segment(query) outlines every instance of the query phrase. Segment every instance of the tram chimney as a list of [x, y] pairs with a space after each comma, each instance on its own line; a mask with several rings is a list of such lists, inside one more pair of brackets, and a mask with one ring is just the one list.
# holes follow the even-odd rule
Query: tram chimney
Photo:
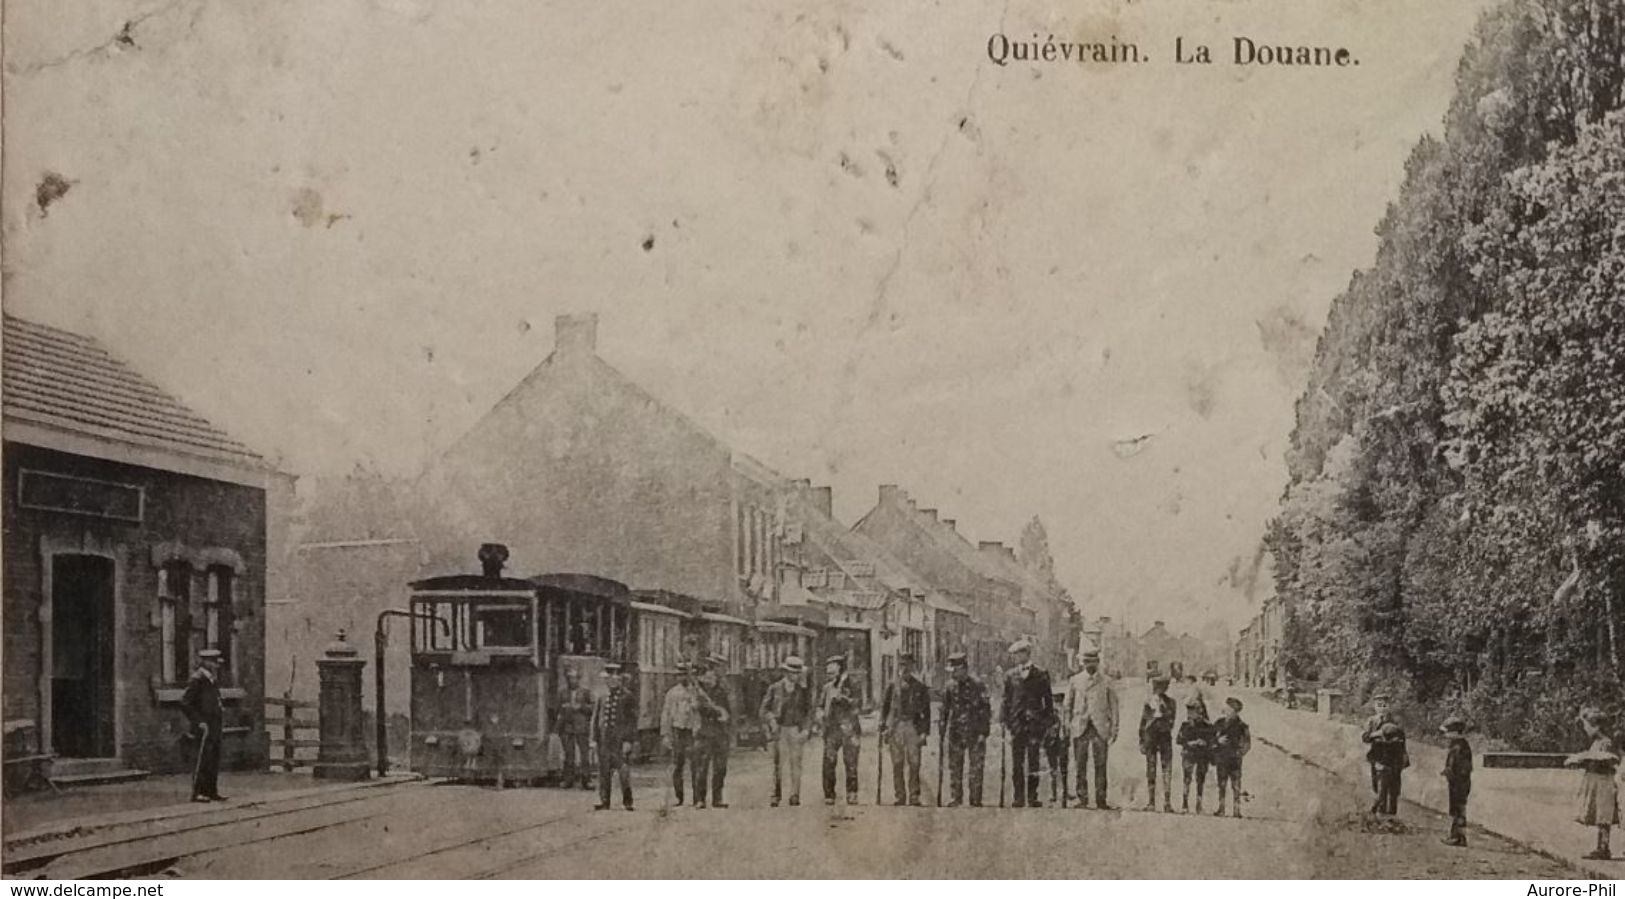
[[488, 578], [497, 578], [501, 576], [504, 565], [510, 555], [508, 549], [505, 545], [496, 543], [486, 543], [481, 546], [477, 556], [481, 562], [484, 576]]

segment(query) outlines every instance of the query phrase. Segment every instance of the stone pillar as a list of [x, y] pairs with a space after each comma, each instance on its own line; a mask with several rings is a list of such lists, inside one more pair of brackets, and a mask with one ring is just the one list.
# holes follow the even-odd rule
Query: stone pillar
[[336, 640], [316, 662], [320, 684], [319, 708], [320, 746], [314, 774], [317, 778], [344, 780], [364, 780], [370, 776], [362, 705], [362, 680], [365, 663], [354, 646], [347, 642], [345, 631], [339, 630]]

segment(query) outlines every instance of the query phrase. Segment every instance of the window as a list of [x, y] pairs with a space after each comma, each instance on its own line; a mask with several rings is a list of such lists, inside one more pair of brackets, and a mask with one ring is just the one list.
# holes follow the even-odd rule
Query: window
[[487, 603], [476, 606], [473, 611], [475, 649], [529, 649], [531, 644], [531, 610], [528, 602], [512, 603]]
[[159, 568], [159, 592], [161, 647], [161, 676], [164, 682], [173, 684], [183, 682], [188, 674], [187, 668], [191, 660], [191, 566], [184, 562], [167, 562]]
[[233, 601], [234, 571], [226, 566], [211, 566], [207, 571], [206, 579], [205, 616], [205, 647], [221, 652], [222, 669], [229, 672], [232, 668]]

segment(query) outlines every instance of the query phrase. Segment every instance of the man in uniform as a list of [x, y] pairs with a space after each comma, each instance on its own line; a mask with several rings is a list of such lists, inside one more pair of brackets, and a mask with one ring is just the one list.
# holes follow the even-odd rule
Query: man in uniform
[[813, 702], [810, 690], [805, 683], [805, 668], [799, 656], [789, 656], [781, 667], [782, 677], [769, 687], [761, 707], [760, 716], [773, 747], [774, 783], [771, 806], [779, 807], [784, 790], [784, 779], [789, 778], [789, 806], [799, 806], [802, 777], [802, 760], [808, 729], [813, 723]]
[[1065, 714], [1073, 744], [1074, 765], [1077, 771], [1077, 795], [1079, 808], [1089, 808], [1089, 765], [1092, 761], [1095, 781], [1094, 805], [1101, 810], [1111, 809], [1108, 803], [1107, 759], [1109, 748], [1117, 737], [1119, 725], [1119, 703], [1115, 687], [1110, 677], [1100, 670], [1100, 652], [1091, 649], [1084, 652], [1082, 658], [1082, 671], [1070, 679], [1065, 702]]
[[930, 732], [931, 704], [929, 688], [918, 678], [916, 657], [911, 652], [902, 652], [898, 657], [901, 676], [897, 682], [889, 685], [883, 698], [881, 714], [881, 744], [886, 743], [889, 735], [892, 756], [895, 805], [921, 806], [920, 766], [923, 745]]
[[694, 778], [695, 807], [704, 809], [709, 785], [710, 803], [712, 808], [728, 808], [723, 797], [729, 757], [733, 742], [731, 698], [718, 673], [725, 669], [727, 660], [714, 654], [698, 665], [699, 675], [694, 694], [700, 721], [695, 743]]
[[623, 806], [627, 811], [634, 810], [629, 773], [630, 758], [637, 729], [637, 699], [623, 683], [622, 665], [610, 661], [604, 665], [603, 677], [608, 692], [596, 700], [589, 724], [590, 746], [597, 751], [600, 801], [595, 808], [600, 811], [610, 809], [612, 779], [618, 772]]
[[218, 681], [222, 660], [221, 653], [215, 649], [205, 649], [199, 652], [199, 667], [189, 681], [181, 701], [181, 707], [188, 720], [190, 736], [196, 744], [192, 798], [193, 802], [224, 801], [218, 790], [218, 776], [220, 764], [223, 726], [223, 709]]
[[1031, 663], [1031, 646], [1024, 638], [1011, 645], [1009, 649], [1014, 668], [1006, 675], [1004, 687], [1003, 722], [1010, 739], [1012, 775], [1015, 794], [1013, 807], [1042, 807], [1038, 795], [1040, 759], [1043, 743], [1054, 722], [1054, 704], [1049, 673]]
[[951, 680], [945, 691], [940, 721], [941, 737], [946, 747], [951, 796], [949, 807], [960, 807], [964, 801], [965, 764], [968, 754], [970, 770], [970, 806], [980, 807], [982, 803], [982, 789], [987, 737], [990, 729], [991, 709], [986, 687], [969, 672], [965, 652], [956, 652], [947, 657]]
[[[660, 722], [662, 746], [671, 756], [673, 765], [671, 779], [677, 807], [685, 803], [684, 767], [694, 753], [694, 739], [700, 723], [691, 666], [684, 661], [677, 664], [679, 679], [668, 691], [663, 700]], [[696, 796], [697, 805], [704, 805], [704, 796]]]
[[559, 728], [564, 754], [563, 786], [568, 787], [579, 784], [582, 789], [592, 789], [592, 777], [588, 765], [591, 717], [594, 703], [592, 692], [580, 684], [580, 671], [572, 665], [565, 668], [566, 683], [560, 709]]
[[835, 804], [837, 756], [844, 762], [846, 798], [847, 804], [858, 804], [858, 771], [861, 730], [859, 720], [859, 702], [856, 689], [846, 671], [845, 656], [832, 656], [826, 662], [826, 680], [822, 690], [820, 719], [818, 723], [823, 735], [822, 779], [826, 806]]

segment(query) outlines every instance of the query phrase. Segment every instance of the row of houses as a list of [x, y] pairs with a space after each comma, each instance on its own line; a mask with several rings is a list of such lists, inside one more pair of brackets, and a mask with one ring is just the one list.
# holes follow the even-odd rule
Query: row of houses
[[[186, 769], [179, 699], [201, 649], [224, 653], [225, 754], [239, 768], [266, 763], [265, 696], [316, 694], [316, 659], [340, 630], [365, 643], [381, 610], [401, 607], [406, 583], [425, 574], [467, 570], [478, 542], [506, 542], [514, 571], [581, 571], [699, 599], [706, 607], [749, 621], [799, 621], [819, 625], [860, 675], [871, 703], [896, 676], [898, 653], [912, 651], [936, 680], [948, 653], [963, 650], [989, 672], [1017, 636], [1035, 639], [1044, 662], [1059, 669], [1076, 636], [1076, 612], [1064, 590], [1022, 564], [1004, 544], [973, 541], [895, 486], [881, 487], [874, 508], [853, 528], [835, 519], [831, 489], [779, 474], [727, 445], [620, 374], [597, 355], [594, 316], [560, 317], [554, 352], [415, 480], [355, 476], [298, 510], [293, 478], [146, 378], [92, 337], [6, 315], [4, 319], [4, 718], [7, 758], [32, 753], [55, 755], [54, 778], [68, 782]], [[405, 710], [405, 667], [386, 668], [391, 710]]]
[[1157, 620], [1145, 631], [1136, 633], [1123, 622], [1101, 616], [1086, 623], [1083, 630], [1084, 645], [1100, 651], [1104, 670], [1116, 677], [1137, 677], [1178, 672], [1186, 676], [1233, 675], [1232, 646], [1183, 632], [1175, 634], [1163, 620]]
[[1272, 596], [1263, 602], [1259, 611], [1239, 633], [1234, 649], [1233, 670], [1238, 681], [1248, 686], [1273, 688], [1283, 686], [1280, 668], [1280, 652], [1282, 636], [1282, 608], [1279, 599]]
[[984, 673], [1002, 663], [1009, 642], [1027, 636], [1040, 648], [1042, 662], [1060, 669], [1076, 639], [1076, 611], [1064, 590], [1024, 565], [1004, 543], [969, 540], [956, 525], [893, 485], [880, 486], [874, 507], [852, 527], [836, 519], [831, 488], [782, 474], [730, 446], [623, 375], [598, 354], [596, 316], [559, 316], [553, 352], [415, 479], [393, 481], [361, 472], [311, 504], [294, 561], [294, 601], [271, 609], [269, 677], [300, 692], [313, 676], [309, 651], [336, 628], [369, 629], [378, 610], [399, 605], [406, 581], [423, 574], [467, 570], [480, 542], [501, 542], [510, 548], [509, 570], [529, 573], [570, 571], [610, 577], [629, 586], [697, 598], [707, 609], [745, 620], [813, 624], [849, 662], [872, 703], [897, 676], [897, 657], [906, 650], [922, 660], [927, 677], [940, 681], [947, 654], [963, 650]]

